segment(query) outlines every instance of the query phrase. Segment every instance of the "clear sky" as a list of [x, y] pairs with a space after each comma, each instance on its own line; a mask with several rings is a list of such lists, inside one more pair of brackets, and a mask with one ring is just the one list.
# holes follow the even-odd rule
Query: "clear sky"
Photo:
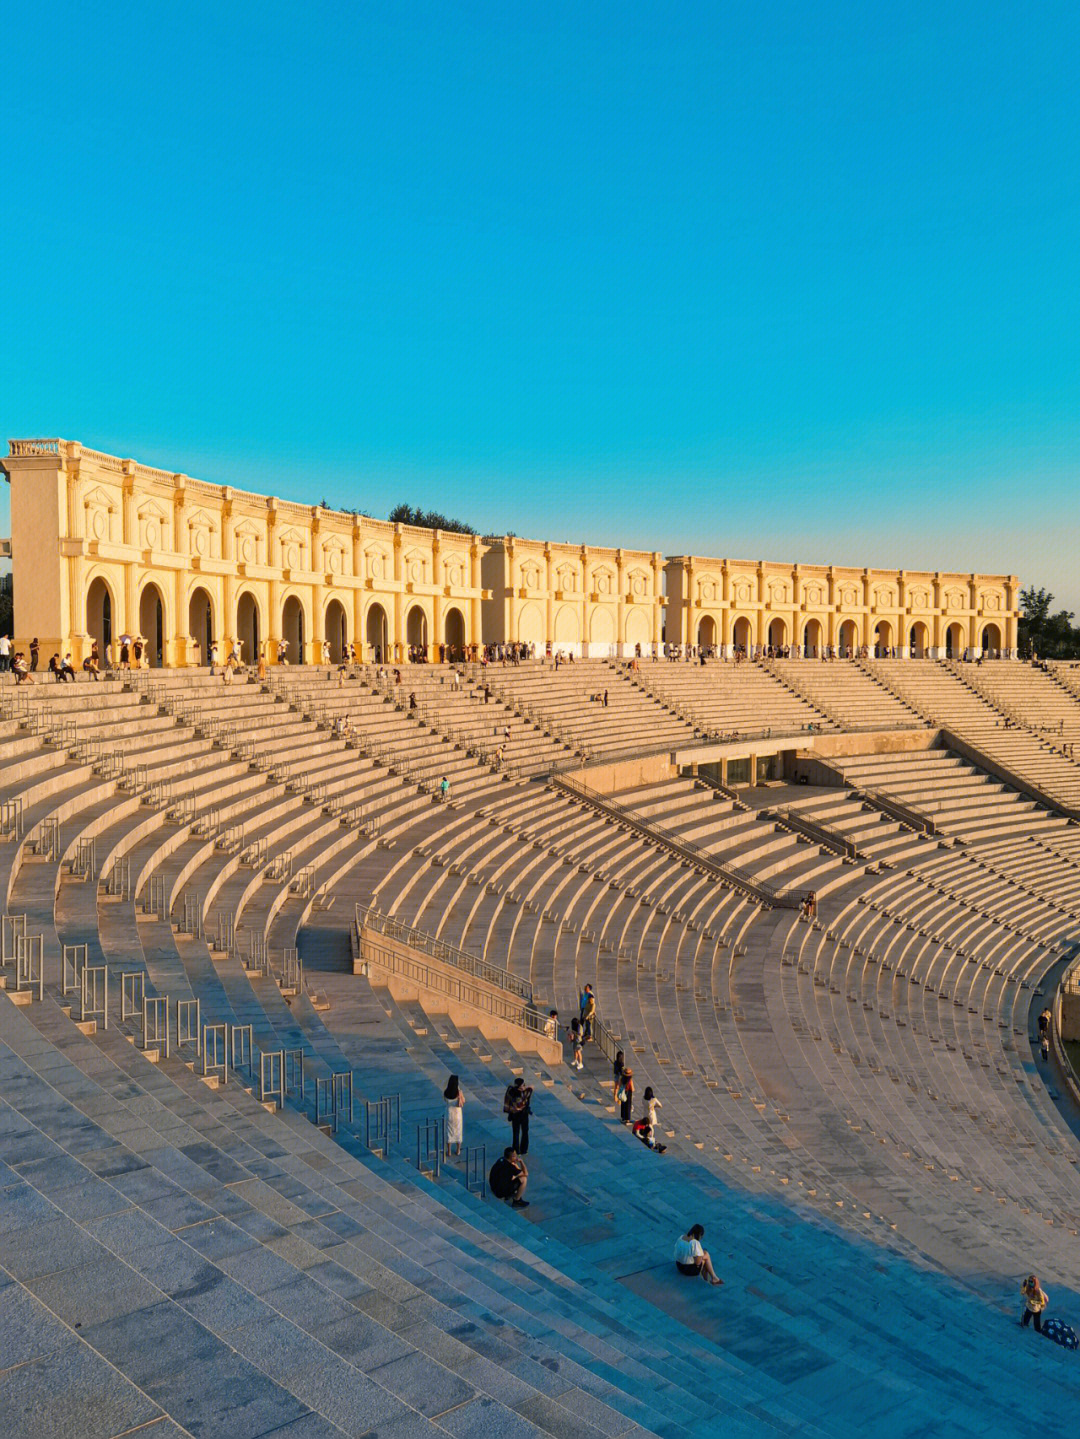
[[1069, 3], [726, 3], [364, 4], [40, 3], [7, 7], [0, 107], [0, 436], [58, 435], [205, 479], [383, 514], [400, 499], [466, 518], [479, 528], [674, 552], [1018, 572], [1080, 612], [1080, 5]]

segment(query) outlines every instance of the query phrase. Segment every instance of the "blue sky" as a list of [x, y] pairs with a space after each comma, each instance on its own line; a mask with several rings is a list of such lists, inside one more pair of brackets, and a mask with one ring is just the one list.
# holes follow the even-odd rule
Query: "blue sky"
[[0, 437], [56, 434], [203, 478], [383, 514], [400, 498], [470, 519], [478, 528], [679, 552], [1019, 572], [1080, 612], [1080, 265], [1080, 8], [1073, 4], [729, 4], [361, 5], [45, 4], [7, 14], [0, 133], [5, 212], [0, 238]]

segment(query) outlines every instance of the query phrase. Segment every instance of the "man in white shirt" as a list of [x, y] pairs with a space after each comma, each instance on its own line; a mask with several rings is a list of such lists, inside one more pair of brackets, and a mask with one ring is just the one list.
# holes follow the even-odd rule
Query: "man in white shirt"
[[0, 672], [4, 672], [8, 671], [10, 667], [11, 641], [9, 635], [3, 634], [0, 637]]
[[680, 1273], [688, 1277], [701, 1277], [711, 1284], [720, 1285], [723, 1281], [717, 1277], [713, 1269], [710, 1256], [703, 1248], [701, 1243], [704, 1233], [703, 1225], [696, 1224], [676, 1242], [674, 1257], [676, 1267]]

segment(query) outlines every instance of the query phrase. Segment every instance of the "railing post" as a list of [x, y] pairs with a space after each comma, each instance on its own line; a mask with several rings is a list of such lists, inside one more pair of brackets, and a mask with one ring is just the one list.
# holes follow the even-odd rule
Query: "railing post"
[[126, 971], [121, 974], [121, 1023], [142, 1012], [145, 995], [145, 974], [141, 971]]
[[227, 1027], [229, 1058], [230, 1066], [234, 1073], [246, 1068], [249, 1078], [253, 1078], [253, 1025], [246, 1025], [231, 1025]]
[[198, 999], [176, 1000], [176, 1042], [178, 1050], [188, 1043], [195, 1043], [197, 1057], [201, 1052], [201, 1001]]
[[201, 1048], [203, 1077], [220, 1077], [221, 1084], [226, 1084], [228, 1077], [228, 1065], [226, 1049], [226, 1033], [227, 1027], [225, 1022], [203, 1025]]
[[62, 947], [61, 992], [64, 997], [79, 989], [82, 968], [88, 963], [88, 944], [65, 945]]
[[265, 1103], [272, 1099], [279, 1110], [284, 1106], [284, 1087], [285, 1053], [282, 1049], [275, 1051], [260, 1051], [259, 1081], [260, 1095], [260, 1102]]

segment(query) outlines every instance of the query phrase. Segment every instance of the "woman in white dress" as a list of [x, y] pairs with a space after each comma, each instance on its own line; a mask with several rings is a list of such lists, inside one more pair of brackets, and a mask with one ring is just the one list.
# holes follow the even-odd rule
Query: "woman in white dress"
[[447, 1109], [445, 1142], [447, 1155], [451, 1154], [451, 1146], [455, 1146], [454, 1155], [460, 1156], [463, 1138], [463, 1111], [464, 1099], [460, 1089], [459, 1080], [457, 1074], [451, 1074], [444, 1095]]

